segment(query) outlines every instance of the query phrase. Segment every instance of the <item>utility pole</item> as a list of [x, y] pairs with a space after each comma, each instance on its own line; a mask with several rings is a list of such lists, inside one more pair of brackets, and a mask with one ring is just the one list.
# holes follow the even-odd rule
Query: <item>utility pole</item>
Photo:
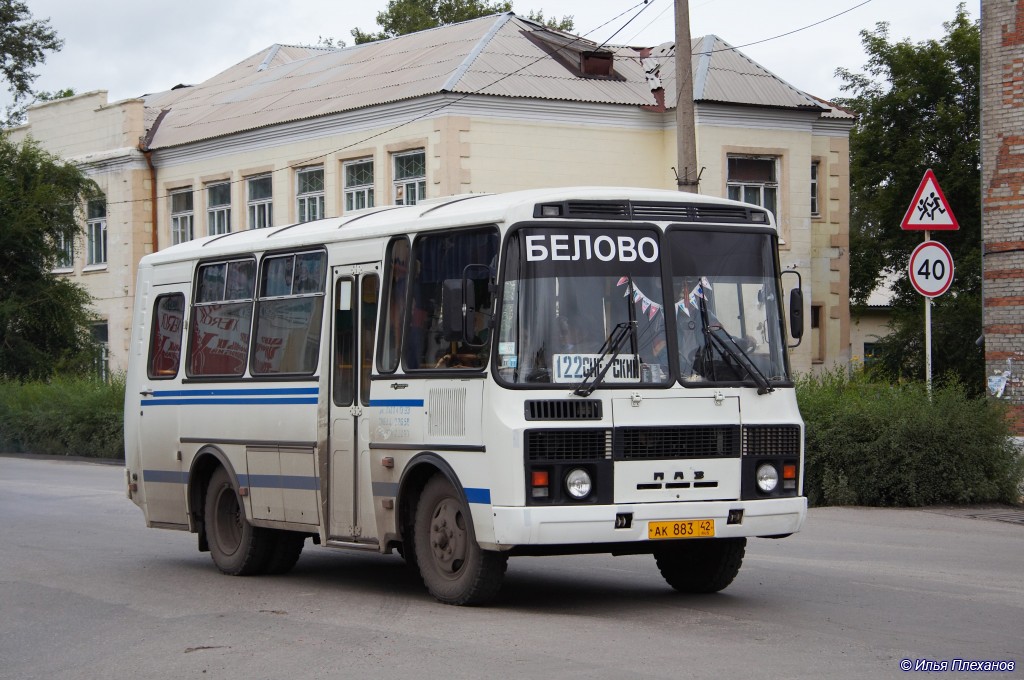
[[677, 148], [677, 185], [679, 190], [696, 192], [698, 188], [698, 169], [696, 156], [695, 125], [691, 55], [691, 43], [688, 0], [675, 0], [675, 32], [676, 100]]

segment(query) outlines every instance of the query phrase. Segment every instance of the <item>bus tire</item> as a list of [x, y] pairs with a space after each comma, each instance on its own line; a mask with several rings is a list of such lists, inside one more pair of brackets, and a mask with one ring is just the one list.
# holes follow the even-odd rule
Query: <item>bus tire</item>
[[476, 540], [468, 505], [448, 480], [440, 475], [434, 475], [425, 486], [416, 505], [413, 533], [413, 549], [422, 579], [430, 594], [442, 603], [456, 605], [479, 605], [491, 601], [499, 591], [507, 565], [507, 555], [481, 549]]
[[306, 536], [301, 533], [283, 530], [272, 530], [272, 545], [266, 567], [265, 573], [273, 575], [287, 574], [297, 563], [303, 549]]
[[211, 476], [205, 501], [204, 523], [211, 556], [216, 566], [225, 574], [242, 576], [264, 573], [272, 546], [272, 541], [268, 531], [251, 525], [246, 518], [238, 494], [227, 471], [220, 466]]
[[730, 585], [740, 570], [745, 552], [746, 538], [725, 538], [723, 539], [693, 539], [677, 541], [658, 546], [655, 550], [654, 554], [659, 570], [669, 585], [679, 592], [697, 594], [718, 592]]

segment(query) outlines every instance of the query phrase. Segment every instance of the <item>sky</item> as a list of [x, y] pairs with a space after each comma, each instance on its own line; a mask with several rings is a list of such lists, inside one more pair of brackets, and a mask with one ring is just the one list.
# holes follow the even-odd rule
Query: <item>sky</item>
[[[107, 89], [110, 102], [169, 89], [177, 84], [196, 84], [272, 44], [315, 44], [321, 37], [352, 42], [350, 30], [377, 31], [376, 14], [387, 6], [387, 0], [177, 0], [173, 3], [162, 0], [26, 0], [35, 19], [48, 19], [65, 44], [61, 51], [47, 56], [46, 63], [36, 69], [35, 89], [46, 91], [72, 88], [78, 93]], [[841, 81], [833, 74], [840, 67], [863, 73], [866, 57], [861, 46], [860, 31], [888, 21], [891, 39], [909, 39], [914, 43], [943, 36], [942, 23], [954, 18], [958, 0], [690, 0], [691, 36], [713, 33], [736, 47], [768, 39], [843, 14], [805, 30], [740, 49], [747, 56], [797, 88], [828, 100], [841, 95]], [[651, 46], [674, 40], [674, 0], [588, 0], [514, 0], [514, 10], [522, 14], [541, 9], [547, 17], [572, 15], [576, 33], [596, 41], [622, 45]], [[980, 16], [980, 0], [965, 0], [972, 20]], [[0, 105], [11, 98], [0, 96]]]

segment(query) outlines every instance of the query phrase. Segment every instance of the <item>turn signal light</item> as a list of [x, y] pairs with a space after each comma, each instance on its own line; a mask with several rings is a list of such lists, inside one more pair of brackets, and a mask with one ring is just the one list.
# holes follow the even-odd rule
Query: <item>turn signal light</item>
[[796, 464], [783, 464], [783, 479], [796, 479]]
[[549, 485], [550, 479], [548, 470], [532, 470], [531, 475], [532, 496], [535, 498], [546, 498], [550, 496]]

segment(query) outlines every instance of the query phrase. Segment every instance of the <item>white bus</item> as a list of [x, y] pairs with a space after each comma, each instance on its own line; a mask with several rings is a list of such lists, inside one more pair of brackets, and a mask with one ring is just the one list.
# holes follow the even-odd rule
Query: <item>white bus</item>
[[[148, 526], [191, 531], [222, 572], [235, 575], [285, 573], [296, 563], [307, 537], [317, 545], [403, 554], [436, 599], [449, 604], [483, 604], [498, 592], [509, 556], [588, 553], [653, 554], [667, 583], [683, 592], [715, 592], [729, 585], [740, 569], [747, 537], [783, 537], [799, 530], [806, 516], [803, 480], [803, 430], [787, 356], [787, 333], [773, 216], [758, 206], [691, 194], [637, 189], [569, 188], [454, 197], [358, 212], [338, 218], [197, 239], [144, 257], [139, 270], [124, 413], [128, 496], [142, 509]], [[790, 300], [789, 335], [800, 338], [802, 301], [797, 285]]]

